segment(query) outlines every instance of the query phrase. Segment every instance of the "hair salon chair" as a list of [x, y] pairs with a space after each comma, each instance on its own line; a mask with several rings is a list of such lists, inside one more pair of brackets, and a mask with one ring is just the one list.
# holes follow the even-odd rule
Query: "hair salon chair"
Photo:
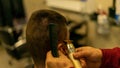
[[[87, 43], [88, 29], [88, 22], [85, 20], [84, 20], [80, 22], [75, 23], [77, 22], [71, 21], [69, 22], [68, 26], [71, 26], [69, 25], [74, 24], [74, 26], [73, 26], [69, 29], [70, 33], [70, 39], [73, 40], [73, 43], [76, 48], [79, 47], [87, 45], [86, 43]], [[84, 33], [78, 33], [77, 30], [81, 31], [79, 30], [83, 28], [84, 27], [83, 31], [84, 29]], [[84, 41], [85, 42], [80, 42], [80, 41]]]
[[[26, 57], [26, 58], [30, 58], [30, 56], [26, 48], [26, 44], [27, 45], [25, 41], [23, 40], [21, 40], [17, 42], [15, 42], [13, 35], [8, 32], [9, 31], [0, 30], [0, 41], [2, 45], [5, 49], [8, 54], [14, 59], [19, 60]], [[11, 61], [13, 60], [9, 61], [9, 62], [13, 62]]]

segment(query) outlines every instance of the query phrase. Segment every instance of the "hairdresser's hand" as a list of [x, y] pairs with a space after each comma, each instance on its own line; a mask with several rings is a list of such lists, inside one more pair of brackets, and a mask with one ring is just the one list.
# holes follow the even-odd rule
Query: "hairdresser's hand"
[[79, 47], [81, 48], [77, 48], [75, 53], [73, 54], [74, 58], [79, 59], [81, 61], [81, 57], [83, 60], [82, 60], [84, 63], [81, 62], [81, 63], [83, 68], [99, 68], [101, 63], [102, 55], [102, 54], [101, 50], [96, 48], [90, 47]]
[[56, 58], [52, 56], [51, 52], [50, 50], [47, 54], [46, 61], [46, 68], [74, 68], [72, 63], [68, 58], [68, 57], [64, 55], [60, 50], [59, 53], [59, 58]]

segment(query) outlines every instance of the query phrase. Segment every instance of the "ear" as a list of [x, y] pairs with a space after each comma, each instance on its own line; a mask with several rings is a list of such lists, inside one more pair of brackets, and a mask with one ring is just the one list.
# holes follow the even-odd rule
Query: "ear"
[[65, 55], [69, 54], [68, 53], [66, 45], [63, 43], [59, 43], [58, 46], [58, 50], [60, 51]]

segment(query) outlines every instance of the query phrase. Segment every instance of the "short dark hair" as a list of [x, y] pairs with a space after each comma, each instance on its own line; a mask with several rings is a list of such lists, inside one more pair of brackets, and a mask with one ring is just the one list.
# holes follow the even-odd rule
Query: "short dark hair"
[[57, 31], [59, 35], [58, 36], [58, 41], [61, 42], [64, 40], [66, 40], [67, 34], [67, 29], [66, 24], [67, 22], [65, 18], [63, 17], [65, 16], [63, 16], [57, 12], [52, 10], [48, 10], [44, 9], [46, 10], [39, 10], [33, 13], [27, 24], [26, 34], [26, 38], [28, 46], [28, 50], [29, 50], [35, 64], [38, 65], [40, 65], [38, 64], [42, 61], [45, 61], [46, 57], [46, 53], [50, 50], [49, 41], [49, 32], [48, 25], [49, 23], [53, 23], [58, 24], [58, 31]]

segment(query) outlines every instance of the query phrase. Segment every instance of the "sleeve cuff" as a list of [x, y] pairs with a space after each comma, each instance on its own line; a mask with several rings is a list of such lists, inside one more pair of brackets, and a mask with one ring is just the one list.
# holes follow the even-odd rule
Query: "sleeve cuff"
[[107, 66], [111, 66], [109, 65], [111, 60], [112, 55], [111, 57], [112, 51], [112, 49], [101, 49], [103, 55], [102, 56], [102, 62], [100, 68], [110, 68]]

